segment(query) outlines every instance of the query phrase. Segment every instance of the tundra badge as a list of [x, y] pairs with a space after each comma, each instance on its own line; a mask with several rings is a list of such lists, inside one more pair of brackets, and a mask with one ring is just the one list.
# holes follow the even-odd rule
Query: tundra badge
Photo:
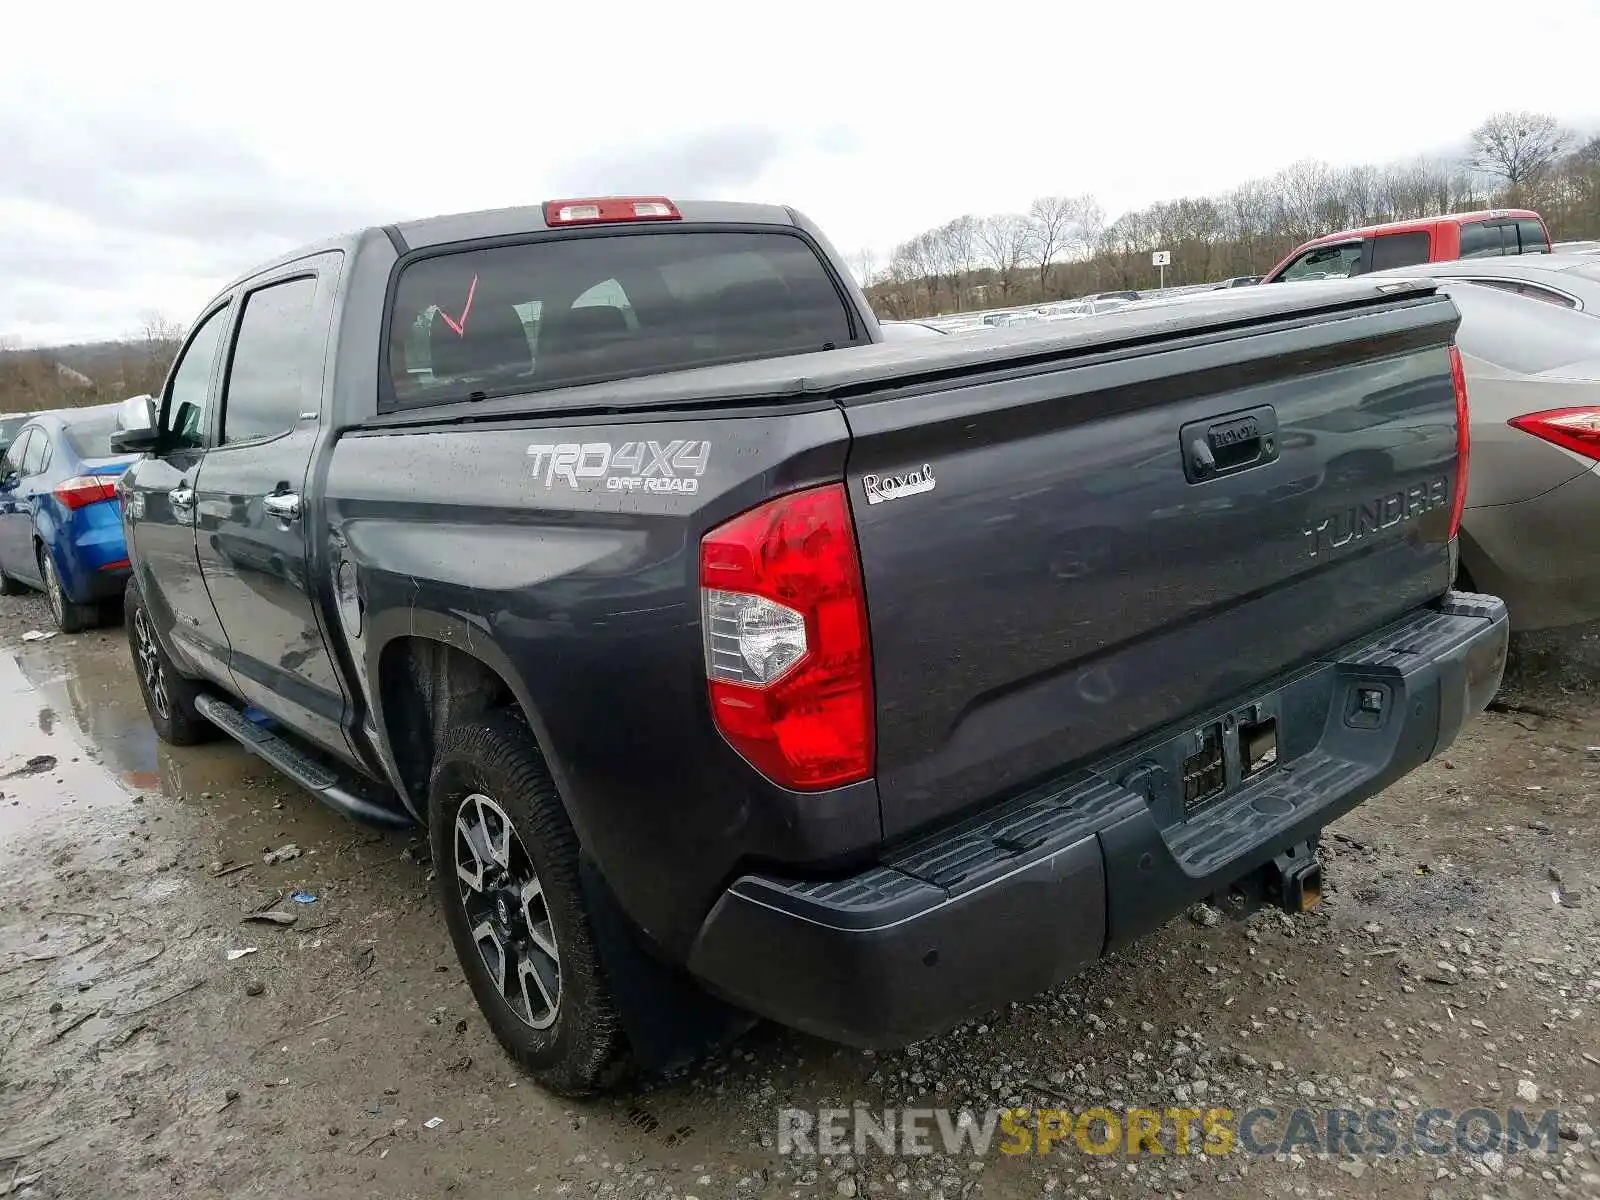
[[932, 491], [936, 484], [931, 464], [924, 464], [921, 468], [901, 475], [885, 476], [865, 474], [862, 481], [868, 503], [873, 505], [888, 501]]

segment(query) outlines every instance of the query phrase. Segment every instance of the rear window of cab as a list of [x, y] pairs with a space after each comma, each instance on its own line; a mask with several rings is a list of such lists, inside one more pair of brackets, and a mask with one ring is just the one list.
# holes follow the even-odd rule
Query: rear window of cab
[[1547, 234], [1541, 222], [1533, 218], [1506, 218], [1466, 223], [1461, 226], [1459, 258], [1466, 259], [1535, 253], [1549, 253], [1550, 245]]
[[752, 359], [821, 351], [865, 341], [839, 289], [809, 241], [788, 232], [650, 231], [557, 237], [430, 255], [404, 265], [392, 291], [388, 334], [392, 400], [383, 408], [414, 408]]

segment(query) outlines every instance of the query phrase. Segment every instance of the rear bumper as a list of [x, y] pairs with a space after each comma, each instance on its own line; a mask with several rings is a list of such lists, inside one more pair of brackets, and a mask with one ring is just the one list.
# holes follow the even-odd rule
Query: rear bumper
[[[1186, 723], [1149, 737], [1100, 763], [913, 843], [886, 850], [877, 864], [849, 878], [807, 882], [755, 874], [740, 877], [717, 901], [690, 951], [689, 970], [715, 993], [769, 1019], [848, 1044], [879, 1049], [903, 1045], [1049, 987], [1260, 867], [1449, 745], [1499, 688], [1509, 638], [1505, 605], [1495, 597], [1451, 592], [1444, 600]], [[1202, 727], [1271, 715], [1279, 723], [1279, 762], [1185, 820], [1171, 779]], [[1354, 708], [1359, 688], [1380, 693], [1384, 709], [1377, 717]], [[1240, 776], [1236, 747], [1227, 761], [1230, 783]]]
[[104, 500], [85, 506], [58, 528], [66, 543], [56, 547], [56, 566], [69, 597], [80, 604], [118, 598], [122, 594], [130, 573], [125, 537], [116, 500]]

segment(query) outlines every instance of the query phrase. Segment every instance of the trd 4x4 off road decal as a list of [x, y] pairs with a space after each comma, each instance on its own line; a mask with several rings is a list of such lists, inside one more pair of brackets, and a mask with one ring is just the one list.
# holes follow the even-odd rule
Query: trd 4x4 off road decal
[[663, 443], [652, 441], [630, 441], [617, 445], [607, 442], [534, 444], [527, 447], [535, 480], [548, 489], [560, 483], [579, 489], [581, 481], [605, 479], [605, 488], [611, 491], [695, 494], [709, 463], [710, 441], [677, 439]]

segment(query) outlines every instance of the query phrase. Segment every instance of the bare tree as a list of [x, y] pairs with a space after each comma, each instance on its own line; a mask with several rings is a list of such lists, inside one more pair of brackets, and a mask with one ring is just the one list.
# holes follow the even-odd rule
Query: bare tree
[[967, 291], [973, 286], [973, 279], [982, 257], [979, 218], [967, 213], [952, 220], [943, 228], [943, 236], [947, 249], [948, 259], [957, 293], [957, 307], [966, 307]]
[[141, 316], [140, 331], [142, 339], [148, 344], [175, 345], [181, 341], [184, 330], [182, 325], [168, 318], [159, 311], [149, 310]]
[[1092, 253], [1107, 225], [1106, 213], [1094, 195], [1087, 192], [1072, 199], [1071, 238], [1073, 247], [1085, 255]]
[[1491, 115], [1471, 133], [1469, 163], [1479, 171], [1504, 180], [1510, 189], [1518, 191], [1534, 181], [1556, 162], [1572, 137], [1552, 116], [1524, 111], [1507, 111]]
[[1016, 283], [1018, 274], [1028, 255], [1031, 234], [1028, 222], [1017, 214], [1000, 214], [980, 219], [977, 237], [988, 266], [995, 272], [1003, 296], [1009, 297]]
[[[1336, 187], [1334, 173], [1327, 163], [1314, 160], [1302, 160], [1278, 172], [1272, 179], [1270, 185], [1277, 201], [1280, 227], [1298, 242], [1342, 227], [1328, 210]], [[1331, 216], [1334, 223], [1328, 224]]]
[[113, 386], [127, 394], [153, 393], [160, 389], [168, 370], [182, 343], [184, 327], [156, 310], [145, 312], [141, 320], [138, 336], [123, 357], [120, 375]]
[[1035, 200], [1030, 207], [1027, 217], [1030, 229], [1030, 256], [1038, 271], [1040, 299], [1049, 298], [1047, 286], [1049, 266], [1067, 249], [1071, 239], [1075, 212], [1074, 198], [1065, 196], [1045, 196]]
[[858, 284], [864, 289], [876, 282], [879, 271], [877, 253], [869, 247], [863, 247], [848, 256], [849, 264]]

